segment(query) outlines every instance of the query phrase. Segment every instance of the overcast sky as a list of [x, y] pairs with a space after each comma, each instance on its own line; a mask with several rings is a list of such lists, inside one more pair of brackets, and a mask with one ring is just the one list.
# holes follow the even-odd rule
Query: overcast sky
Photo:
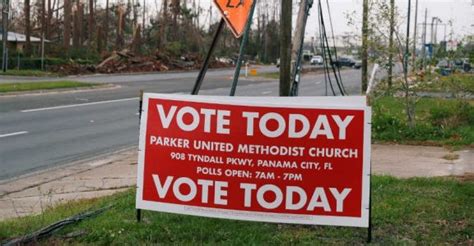
[[[453, 30], [455, 39], [470, 34], [474, 34], [474, 0], [419, 0], [418, 24], [424, 22], [424, 11], [428, 8], [428, 22], [431, 23], [431, 17], [436, 16], [440, 18], [443, 23], [448, 23], [449, 19], [453, 21]], [[360, 33], [360, 30], [356, 30], [353, 26], [348, 26], [345, 14], [355, 11], [356, 15], [355, 19], [361, 20], [362, 4], [362, 0], [329, 0], [334, 27], [335, 35], [342, 34], [349, 32], [355, 32]], [[308, 22], [306, 37], [315, 36], [317, 29], [317, 11], [316, 4], [311, 11], [311, 15]], [[395, 0], [401, 14], [406, 16], [407, 10], [408, 0]], [[149, 10], [156, 14], [156, 10], [151, 10], [157, 6], [161, 5], [162, 0], [146, 0]], [[199, 0], [204, 9], [209, 9], [212, 0]], [[442, 39], [444, 35], [444, 27], [440, 26], [438, 33], [438, 40]], [[414, 20], [414, 12], [416, 0], [412, 0], [412, 24]], [[202, 23], [209, 20], [208, 13], [202, 14]], [[214, 7], [213, 20], [218, 21], [217, 11]], [[297, 11], [296, 4], [297, 0], [293, 0], [295, 6], [293, 12], [295, 18]], [[449, 26], [446, 33], [450, 32]], [[99, 2], [105, 2], [105, 0], [99, 0]], [[139, 0], [141, 4], [144, 0]], [[313, 1], [317, 3], [318, 0]], [[121, 0], [125, 2], [127, 0]], [[323, 0], [323, 3], [327, 2]]]

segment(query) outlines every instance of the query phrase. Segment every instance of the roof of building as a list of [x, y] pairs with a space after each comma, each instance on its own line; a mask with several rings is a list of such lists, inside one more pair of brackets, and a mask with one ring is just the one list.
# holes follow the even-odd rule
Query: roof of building
[[[8, 32], [8, 36], [7, 41], [12, 42], [26, 42], [26, 35], [18, 33], [12, 32]], [[41, 39], [37, 37], [31, 36], [30, 37], [30, 42], [34, 43], [38, 43], [41, 42]], [[0, 29], [0, 41], [4, 40], [3, 39], [3, 33]], [[45, 39], [45, 42], [50, 42], [49, 40]]]

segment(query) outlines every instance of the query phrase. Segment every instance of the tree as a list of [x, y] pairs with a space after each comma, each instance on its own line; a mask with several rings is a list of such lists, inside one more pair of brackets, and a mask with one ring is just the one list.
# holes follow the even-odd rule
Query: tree
[[68, 54], [69, 50], [71, 35], [71, 10], [72, 12], [71, 0], [64, 0], [64, 36], [63, 43], [66, 54]]
[[88, 28], [88, 41], [89, 47], [93, 48], [92, 47], [94, 38], [95, 31], [94, 26], [95, 19], [94, 18], [94, 0], [89, 0], [89, 9]]
[[24, 7], [25, 25], [25, 33], [26, 37], [25, 50], [25, 55], [27, 56], [31, 56], [31, 32], [30, 13], [30, 0], [24, 0]]
[[390, 91], [392, 87], [393, 67], [393, 56], [394, 50], [393, 41], [393, 37], [395, 29], [395, 0], [390, 0], [390, 26], [389, 47], [389, 51], [388, 78], [388, 88]]
[[103, 23], [104, 29], [104, 44], [106, 50], [108, 46], [109, 24], [109, 0], [106, 0], [105, 18], [104, 25]]

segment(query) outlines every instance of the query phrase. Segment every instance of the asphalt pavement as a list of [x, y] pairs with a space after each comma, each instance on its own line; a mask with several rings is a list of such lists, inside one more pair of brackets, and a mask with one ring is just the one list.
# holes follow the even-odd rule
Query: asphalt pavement
[[[182, 72], [177, 73], [142, 74], [130, 75], [104, 75], [75, 77], [74, 80], [101, 83], [112, 83], [115, 87], [98, 90], [9, 96], [0, 96], [0, 181], [36, 171], [71, 163], [78, 160], [92, 158], [136, 145], [138, 141], [138, 97], [140, 89], [146, 92], [189, 94], [198, 72]], [[242, 77], [239, 82], [236, 96], [278, 96], [278, 81], [256, 77]], [[232, 81], [233, 69], [222, 69], [209, 71], [203, 84], [200, 95], [228, 95]], [[301, 77], [300, 96], [316, 96], [333, 95], [330, 87], [325, 84], [324, 74], [308, 74]], [[360, 70], [347, 69], [341, 71], [342, 78], [346, 91], [351, 95], [360, 94]], [[258, 69], [258, 73], [277, 71], [275, 67], [263, 67]]]

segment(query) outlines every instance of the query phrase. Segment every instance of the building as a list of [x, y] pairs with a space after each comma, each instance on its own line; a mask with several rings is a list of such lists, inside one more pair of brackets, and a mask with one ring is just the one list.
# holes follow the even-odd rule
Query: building
[[[26, 35], [18, 33], [12, 32], [8, 32], [7, 44], [10, 51], [15, 51], [21, 53], [23, 53], [26, 43]], [[30, 40], [33, 51], [33, 52], [38, 51], [40, 50], [41, 46], [41, 39], [37, 37], [31, 36], [30, 35]], [[0, 42], [3, 42], [3, 34], [0, 30]], [[45, 39], [45, 43], [49, 43], [50, 41]]]

